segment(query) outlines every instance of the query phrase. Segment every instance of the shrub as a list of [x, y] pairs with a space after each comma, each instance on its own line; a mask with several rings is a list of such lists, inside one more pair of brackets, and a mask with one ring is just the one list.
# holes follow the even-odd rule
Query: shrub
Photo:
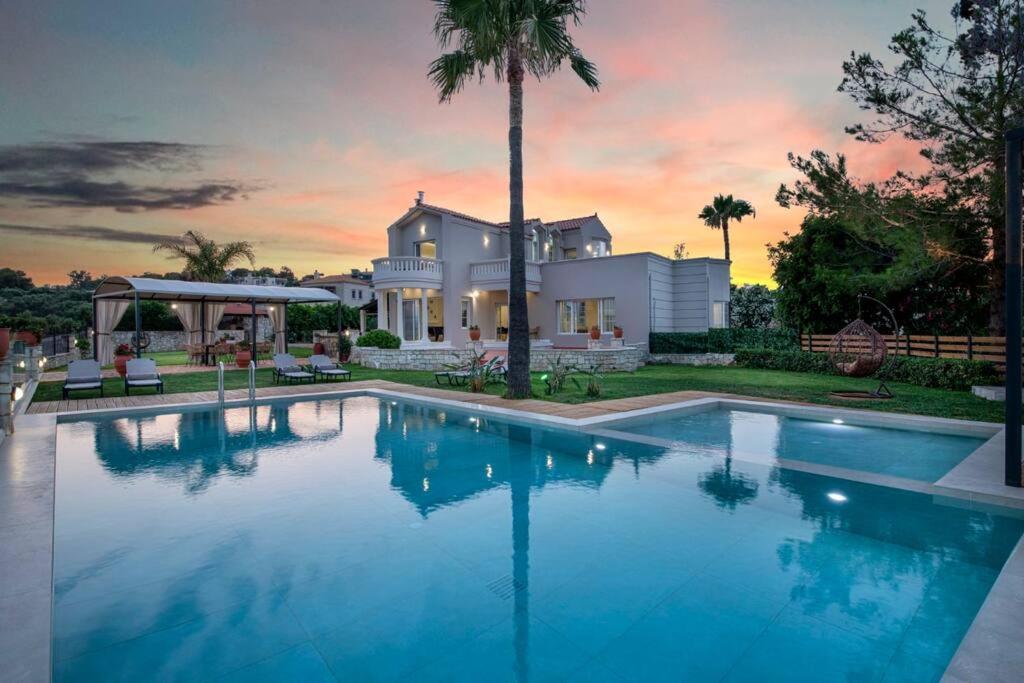
[[649, 340], [650, 353], [655, 354], [724, 353], [734, 353], [738, 348], [793, 350], [799, 349], [799, 337], [794, 331], [779, 329], [756, 329], [723, 328], [694, 333], [651, 333]]
[[341, 334], [339, 337], [339, 344], [338, 349], [339, 357], [346, 357], [350, 355], [352, 347], [352, 342], [350, 338], [347, 334]]
[[[988, 362], [959, 359], [931, 358], [898, 355], [887, 359], [886, 364], [876, 376], [881, 375], [888, 381], [900, 382], [928, 387], [967, 391], [971, 386], [998, 383], [999, 378], [995, 365]], [[760, 349], [738, 349], [736, 353], [735, 363], [741, 367], [838, 375], [827, 354], [796, 351], [779, 351]]]
[[374, 347], [384, 349], [398, 349], [401, 345], [401, 341], [399, 337], [385, 330], [379, 329], [375, 329], [367, 332], [359, 337], [356, 342], [356, 346], [361, 347]]

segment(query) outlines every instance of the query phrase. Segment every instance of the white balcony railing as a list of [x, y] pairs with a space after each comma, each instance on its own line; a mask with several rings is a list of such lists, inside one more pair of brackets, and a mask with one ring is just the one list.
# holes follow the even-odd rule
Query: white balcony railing
[[[510, 272], [510, 262], [508, 258], [503, 258], [471, 263], [470, 268], [470, 278], [471, 284], [482, 289], [507, 289]], [[529, 291], [539, 291], [541, 280], [540, 262], [526, 261], [526, 275], [527, 287]]]
[[372, 260], [373, 270], [373, 282], [375, 287], [386, 286], [419, 287], [423, 286], [436, 287], [441, 285], [443, 277], [443, 261], [435, 259], [419, 257], [384, 257]]

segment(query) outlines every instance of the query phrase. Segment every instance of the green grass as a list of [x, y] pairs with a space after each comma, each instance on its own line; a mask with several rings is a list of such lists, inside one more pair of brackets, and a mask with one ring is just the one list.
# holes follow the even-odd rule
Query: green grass
[[[604, 377], [601, 400], [685, 390], [731, 393], [747, 396], [887, 411], [996, 422], [1003, 420], [1003, 404], [982, 399], [964, 391], [950, 391], [896, 383], [889, 385], [896, 397], [886, 401], [855, 401], [832, 398], [828, 393], [833, 390], [872, 390], [878, 385], [874, 380], [846, 378], [803, 373], [728, 367], [648, 366], [633, 373], [611, 373]], [[432, 372], [375, 370], [351, 365], [353, 381], [379, 379], [420, 386], [437, 386]], [[213, 371], [165, 375], [165, 393], [175, 393], [216, 390], [217, 376]], [[570, 382], [561, 394], [546, 397], [540, 373], [533, 373], [533, 390], [536, 398], [564, 403], [584, 403], [593, 400]], [[34, 401], [60, 400], [61, 382], [40, 383]], [[246, 388], [246, 372], [237, 371], [225, 373], [225, 387], [229, 389]], [[105, 396], [123, 396], [123, 380], [116, 378], [104, 382]], [[257, 370], [257, 387], [273, 386], [271, 370], [265, 367]], [[488, 394], [501, 395], [505, 389], [502, 384], [488, 386]], [[75, 397], [86, 398], [99, 395], [80, 391]]]

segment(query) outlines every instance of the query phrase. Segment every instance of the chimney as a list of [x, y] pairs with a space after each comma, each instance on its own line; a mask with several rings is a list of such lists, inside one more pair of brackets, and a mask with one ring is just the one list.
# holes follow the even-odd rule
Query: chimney
[[415, 202], [417, 206], [422, 204], [424, 199], [424, 195], [425, 195], [424, 191], [421, 190], [417, 192], [417, 197], [415, 201]]

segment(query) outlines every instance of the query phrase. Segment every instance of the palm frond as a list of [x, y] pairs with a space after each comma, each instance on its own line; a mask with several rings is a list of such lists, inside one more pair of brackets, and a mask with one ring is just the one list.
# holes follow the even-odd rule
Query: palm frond
[[469, 53], [462, 50], [457, 50], [453, 52], [443, 54], [432, 62], [428, 71], [428, 76], [438, 91], [440, 101], [445, 102], [450, 100], [452, 96], [463, 88], [466, 82], [474, 73], [477, 67], [476, 60]]

